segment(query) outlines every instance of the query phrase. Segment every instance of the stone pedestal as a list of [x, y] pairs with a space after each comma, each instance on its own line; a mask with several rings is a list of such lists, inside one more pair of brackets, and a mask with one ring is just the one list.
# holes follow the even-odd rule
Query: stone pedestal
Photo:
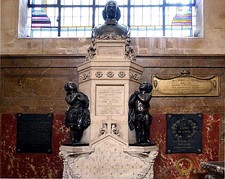
[[138, 64], [134, 61], [129, 59], [129, 58], [126, 54], [126, 40], [96, 40], [95, 42], [96, 54], [93, 58], [78, 66], [79, 78], [79, 90], [88, 95], [90, 102], [91, 122], [91, 126], [86, 130], [83, 138], [81, 142], [86, 143], [90, 143], [98, 139], [102, 132], [108, 133], [116, 127], [118, 130], [120, 138], [124, 140], [128, 143], [135, 143], [134, 132], [128, 131], [128, 102], [130, 94], [139, 88], [140, 81], [141, 75], [143, 71], [143, 67]]
[[89, 97], [90, 103], [91, 124], [85, 131], [81, 143], [88, 143], [88, 146], [61, 146], [60, 150], [60, 154], [64, 160], [64, 171], [63, 178], [102, 179], [114, 178], [119, 179], [153, 178], [153, 165], [159, 149], [155, 146], [128, 146], [136, 142], [135, 135], [135, 131], [130, 131], [128, 124], [128, 103], [130, 95], [139, 88], [140, 80], [143, 71], [143, 67], [135, 62], [129, 39], [121, 39], [119, 40], [95, 40], [89, 50], [89, 55], [86, 62], [78, 66], [79, 80], [79, 89]]
[[60, 154], [64, 161], [64, 165], [63, 178], [70, 178], [77, 179], [75, 178], [90, 179], [113, 179], [111, 178], [120, 179], [152, 179], [154, 175], [153, 171], [153, 167], [155, 159], [158, 154], [158, 147], [154, 146], [128, 146], [126, 142], [116, 135], [112, 134], [104, 134], [96, 141], [89, 146], [79, 146], [75, 147], [71, 146], [60, 146]]

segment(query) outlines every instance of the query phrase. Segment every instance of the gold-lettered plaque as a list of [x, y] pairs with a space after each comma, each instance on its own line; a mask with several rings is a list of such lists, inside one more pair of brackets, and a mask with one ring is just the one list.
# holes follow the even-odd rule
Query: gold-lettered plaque
[[219, 83], [219, 77], [217, 76], [213, 76], [204, 78], [200, 77], [193, 76], [189, 74], [185, 73], [185, 74], [181, 73], [181, 75], [171, 78], [164, 78], [153, 75], [152, 79], [153, 87], [152, 96], [219, 96], [219, 86], [218, 81]]

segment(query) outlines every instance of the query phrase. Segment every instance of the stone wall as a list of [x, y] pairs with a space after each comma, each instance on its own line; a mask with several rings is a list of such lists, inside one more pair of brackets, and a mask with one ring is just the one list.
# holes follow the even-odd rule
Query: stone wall
[[[68, 139], [69, 135], [67, 129], [63, 126], [64, 114], [67, 108], [65, 100], [65, 93], [63, 87], [66, 82], [71, 80], [76, 82], [78, 81], [77, 70], [77, 66], [84, 61], [84, 57], [71, 57], [65, 56], [57, 57], [11, 56], [4, 56], [1, 60], [1, 81], [2, 123], [1, 134], [2, 138], [1, 147], [2, 168], [1, 172], [3, 177], [61, 177], [62, 173], [62, 161], [58, 156], [59, 146]], [[151, 135], [152, 139], [159, 147], [159, 155], [156, 160], [155, 171], [155, 175], [156, 179], [167, 176], [167, 172], [163, 171], [171, 171], [169, 178], [185, 178], [185, 176], [180, 176], [177, 166], [182, 159], [187, 159], [192, 162], [192, 170], [188, 175], [192, 178], [202, 175], [204, 172], [199, 165], [199, 161], [223, 160], [224, 153], [223, 148], [224, 144], [223, 139], [223, 123], [225, 107], [225, 56], [173, 56], [163, 57], [138, 57], [137, 62], [144, 66], [144, 71], [141, 81], [151, 81], [152, 75], [173, 77], [179, 75], [182, 70], [189, 69], [192, 75], [202, 77], [207, 77], [213, 75], [219, 76], [220, 92], [218, 97], [153, 97], [151, 101], [151, 112], [153, 119], [151, 130]], [[52, 139], [54, 144], [53, 147], [54, 153], [46, 155], [38, 154], [16, 154], [16, 113], [53, 113], [55, 117], [53, 127], [54, 134]], [[166, 113], [181, 114], [186, 114], [203, 113], [203, 154], [165, 154], [166, 132]], [[53, 161], [53, 164], [45, 165], [49, 160]], [[157, 172], [158, 168], [163, 168], [162, 172]], [[24, 156], [26, 158], [26, 162], [21, 161]], [[41, 162], [45, 169], [38, 164]], [[26, 171], [20, 167], [25, 166]], [[28, 172], [33, 168], [34, 172]], [[49, 174], [46, 170], [52, 171]]]

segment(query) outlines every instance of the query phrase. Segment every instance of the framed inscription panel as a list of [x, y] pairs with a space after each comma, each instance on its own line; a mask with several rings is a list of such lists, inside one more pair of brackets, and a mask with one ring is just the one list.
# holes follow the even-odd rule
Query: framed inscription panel
[[123, 55], [123, 47], [115, 47], [114, 45], [113, 49], [111, 46], [99, 46], [99, 47], [97, 51], [98, 55], [101, 56], [107, 56], [111, 57], [111, 56], [115, 57], [119, 57]]
[[96, 88], [96, 115], [124, 115], [124, 86], [122, 85], [113, 86], [107, 85], [97, 85]]
[[205, 78], [196, 77], [189, 74], [182, 74], [172, 78], [162, 78], [158, 77], [154, 74], [152, 78], [153, 87], [152, 96], [219, 96], [219, 77], [217, 76], [213, 76]]
[[166, 153], [170, 154], [175, 153], [202, 153], [202, 121], [203, 115], [201, 114], [167, 114], [166, 116], [167, 124], [166, 145]]
[[53, 114], [26, 114], [18, 113], [17, 116], [17, 144], [16, 149], [17, 153], [52, 153], [52, 126]]

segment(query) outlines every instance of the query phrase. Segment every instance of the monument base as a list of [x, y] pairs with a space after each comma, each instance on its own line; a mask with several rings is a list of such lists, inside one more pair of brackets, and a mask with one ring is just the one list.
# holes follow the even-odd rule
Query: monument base
[[153, 167], [155, 159], [158, 154], [158, 146], [129, 146], [122, 139], [115, 135], [108, 134], [100, 137], [97, 141], [93, 142], [88, 146], [66, 146], [64, 145], [60, 147], [60, 154], [63, 158], [64, 164], [63, 178], [69, 178], [94, 179], [92, 178], [101, 179], [110, 179], [114, 178], [119, 179], [136, 179], [140, 178], [153, 179], [154, 174]]

